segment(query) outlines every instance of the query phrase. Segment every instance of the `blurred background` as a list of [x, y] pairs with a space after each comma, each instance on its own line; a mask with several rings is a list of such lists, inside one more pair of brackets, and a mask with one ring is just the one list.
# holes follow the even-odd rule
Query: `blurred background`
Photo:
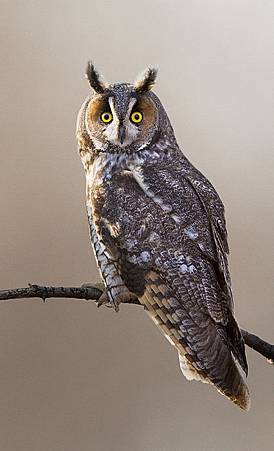
[[[90, 247], [85, 209], [85, 179], [75, 142], [75, 123], [78, 110], [90, 89], [83, 75], [87, 60], [91, 58], [109, 81], [130, 81], [149, 64], [159, 65], [159, 76], [155, 91], [163, 101], [185, 154], [212, 181], [225, 203], [231, 250], [230, 262], [238, 321], [241, 326], [273, 342], [273, 172], [274, 139], [273, 130], [273, 57], [274, 47], [273, 20], [274, 6], [272, 0], [215, 0], [85, 1], [1, 0], [1, 39], [0, 262], [0, 288], [25, 286], [29, 283], [76, 285], [100, 280]], [[252, 397], [252, 409], [245, 414], [207, 385], [186, 381], [180, 371], [176, 353], [143, 311], [136, 306], [122, 306], [120, 313], [77, 300], [50, 300], [46, 304], [34, 299], [3, 302], [0, 306], [0, 449], [4, 451], [130, 451], [233, 450], [250, 451], [273, 449], [274, 391], [274, 369], [259, 355], [248, 349], [249, 372], [248, 381]]]

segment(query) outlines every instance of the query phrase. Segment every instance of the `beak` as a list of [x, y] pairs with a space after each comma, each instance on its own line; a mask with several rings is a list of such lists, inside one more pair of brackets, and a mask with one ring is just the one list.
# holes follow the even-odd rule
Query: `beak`
[[121, 123], [119, 127], [118, 134], [118, 140], [120, 141], [121, 145], [124, 143], [126, 136], [126, 129], [123, 123]]

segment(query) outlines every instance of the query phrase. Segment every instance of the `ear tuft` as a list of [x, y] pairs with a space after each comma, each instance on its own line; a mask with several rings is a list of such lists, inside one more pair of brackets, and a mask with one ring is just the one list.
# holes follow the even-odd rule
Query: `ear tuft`
[[95, 92], [99, 93], [103, 93], [107, 86], [108, 85], [104, 82], [91, 61], [89, 61], [87, 65], [87, 67], [85, 75], [88, 80], [91, 87]]
[[134, 84], [134, 87], [136, 91], [141, 92], [146, 92], [152, 89], [155, 83], [157, 75], [157, 70], [156, 68], [148, 67], [137, 79]]

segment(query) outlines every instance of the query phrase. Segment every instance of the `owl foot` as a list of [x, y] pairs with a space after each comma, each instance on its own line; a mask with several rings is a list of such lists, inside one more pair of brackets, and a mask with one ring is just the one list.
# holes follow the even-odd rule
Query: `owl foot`
[[125, 287], [115, 287], [107, 289], [103, 283], [87, 283], [80, 285], [84, 288], [96, 288], [103, 292], [96, 302], [98, 308], [102, 306], [105, 306], [109, 308], [113, 308], [117, 311], [119, 311], [119, 304], [123, 303], [130, 304], [135, 304], [140, 305], [138, 298]]
[[105, 306], [109, 308], [114, 308], [117, 312], [119, 308], [118, 305], [118, 304], [113, 302], [110, 297], [107, 290], [105, 290], [97, 301], [97, 307]]
[[114, 307], [110, 299], [107, 291], [103, 283], [85, 283], [81, 285], [81, 287], [86, 288], [96, 288], [102, 292], [101, 296], [96, 301], [97, 307], [101, 307], [103, 305], [110, 308]]
[[124, 303], [130, 298], [122, 291], [118, 291], [117, 293], [117, 288], [108, 288], [110, 289], [105, 289], [100, 297], [97, 302], [97, 307], [101, 307], [103, 305], [107, 307], [112, 307], [117, 313], [119, 310], [119, 305], [120, 303]]
[[99, 307], [103, 305], [114, 308], [117, 313], [119, 310], [119, 305], [123, 303], [130, 304], [139, 304], [138, 298], [132, 293], [123, 285], [112, 287], [105, 288], [105, 289], [97, 302], [97, 306]]
[[131, 293], [127, 290], [121, 290], [118, 294], [116, 293], [112, 293], [116, 290], [115, 289], [111, 289], [107, 290], [107, 288], [102, 294], [98, 300], [97, 303], [97, 307], [104, 305], [108, 307], [113, 307], [118, 313], [119, 309], [119, 305], [123, 303], [128, 304], [136, 304], [140, 305], [140, 303], [137, 297], [132, 293]]

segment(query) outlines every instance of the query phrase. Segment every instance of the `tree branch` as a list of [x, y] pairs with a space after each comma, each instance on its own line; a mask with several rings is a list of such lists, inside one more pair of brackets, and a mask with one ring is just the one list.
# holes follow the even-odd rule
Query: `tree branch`
[[253, 349], [262, 355], [267, 358], [267, 359], [270, 364], [274, 364], [274, 345], [267, 342], [263, 340], [259, 337], [254, 334], [251, 333], [242, 329], [241, 330], [242, 334], [246, 345]]
[[97, 301], [102, 294], [102, 284], [95, 284], [92, 286], [88, 286], [84, 285], [80, 287], [65, 287], [41, 286], [33, 284], [29, 284], [29, 286], [25, 288], [16, 288], [12, 289], [0, 290], [0, 301], [15, 299], [36, 298], [40, 298], [44, 301], [50, 298], [70, 298]]
[[[86, 284], [79, 287], [64, 287], [42, 286], [31, 284], [29, 286], [24, 288], [19, 288], [0, 290], [0, 301], [5, 301], [17, 299], [36, 298], [40, 298], [44, 301], [50, 298], [56, 298], [79, 299], [97, 302], [103, 293], [104, 288], [103, 284], [96, 284], [92, 285]], [[274, 345], [267, 342], [255, 335], [245, 330], [241, 329], [245, 344], [267, 358], [268, 362], [274, 364]], [[139, 304], [138, 300], [134, 299], [131, 299], [122, 303], [131, 304]]]

